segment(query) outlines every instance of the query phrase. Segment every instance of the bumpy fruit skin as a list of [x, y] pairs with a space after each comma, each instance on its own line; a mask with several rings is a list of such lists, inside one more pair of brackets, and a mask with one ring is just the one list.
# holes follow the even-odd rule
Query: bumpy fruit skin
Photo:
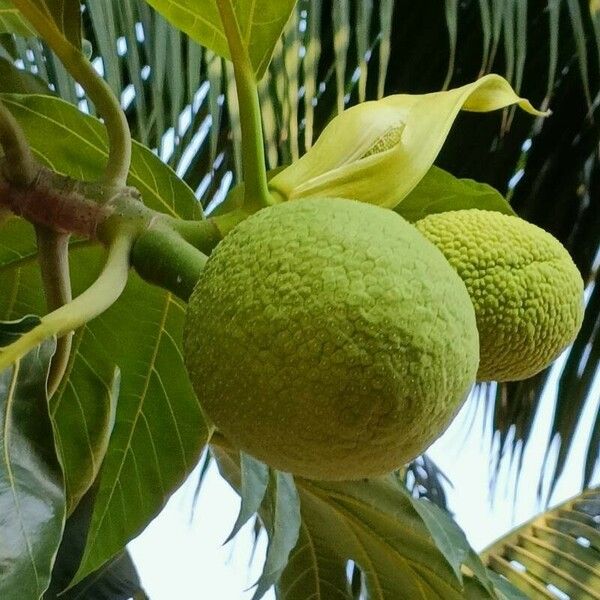
[[447, 426], [474, 382], [478, 361], [478, 340], [474, 312], [465, 286], [436, 247], [397, 214], [385, 209], [348, 200], [317, 198], [284, 203], [261, 210], [237, 226], [215, 249], [190, 299], [184, 334], [184, 349], [187, 368], [205, 413], [234, 445], [278, 469], [316, 480], [345, 480], [376, 476], [392, 471], [422, 452]]
[[491, 211], [468, 209], [431, 215], [417, 222], [416, 227], [440, 249], [465, 283], [475, 308], [480, 339], [480, 362], [477, 379], [481, 381], [507, 381], [524, 379], [537, 373], [549, 365], [576, 336], [583, 318], [583, 281], [568, 252], [552, 235], [520, 218]]

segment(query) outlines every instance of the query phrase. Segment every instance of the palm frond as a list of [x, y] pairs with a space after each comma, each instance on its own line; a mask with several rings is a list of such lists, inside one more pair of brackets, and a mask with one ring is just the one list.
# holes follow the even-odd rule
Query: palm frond
[[600, 598], [600, 529], [598, 522], [600, 515], [600, 490], [594, 489], [586, 491], [579, 496], [539, 516], [509, 533], [481, 554], [489, 568], [506, 578], [529, 597], [554, 599], [558, 596], [590, 600]]

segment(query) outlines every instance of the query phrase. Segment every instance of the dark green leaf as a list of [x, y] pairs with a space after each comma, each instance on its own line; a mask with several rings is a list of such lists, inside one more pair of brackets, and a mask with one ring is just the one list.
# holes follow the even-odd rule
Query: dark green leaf
[[498, 191], [486, 184], [467, 179], [459, 179], [440, 168], [433, 166], [414, 189], [393, 209], [410, 222], [415, 222], [430, 214], [474, 208], [496, 211], [511, 215], [515, 214], [508, 203]]
[[80, 0], [41, 0], [45, 4], [48, 12], [68, 40], [76, 47], [81, 49], [82, 43], [81, 4]]
[[268, 466], [242, 451], [240, 455], [241, 479], [241, 486], [240, 490], [241, 502], [239, 514], [232, 530], [225, 543], [229, 542], [239, 531], [244, 524], [259, 510], [269, 483], [269, 470]]
[[[267, 68], [275, 45], [280, 36], [294, 6], [297, 0], [280, 0], [276, 2], [269, 0], [239, 0], [233, 3], [244, 43], [248, 49], [252, 65], [259, 79]], [[216, 0], [207, 0], [203, 2], [180, 2], [173, 0], [146, 0], [149, 4], [163, 15], [167, 20], [187, 34], [195, 41], [225, 58], [230, 58], [229, 51]]]
[[39, 317], [35, 315], [28, 315], [16, 321], [4, 322], [0, 322], [0, 351], [1, 353], [1, 348], [9, 345], [18, 340], [23, 334], [37, 326], [41, 321]]
[[[157, 514], [173, 491], [193, 468], [208, 437], [208, 431], [182, 361], [180, 343], [185, 306], [168, 292], [146, 285], [133, 273], [122, 298], [108, 311], [76, 333], [71, 370], [61, 392], [53, 397], [53, 410], [58, 436], [67, 456], [63, 458], [70, 477], [87, 479], [99, 467], [100, 482], [83, 563], [77, 576], [78, 580], [95, 570], [117, 553]], [[58, 171], [83, 179], [99, 178], [107, 153], [106, 133], [100, 122], [79, 112], [76, 108], [56, 98], [37, 96], [7, 96], [4, 101], [21, 124], [38, 158]], [[26, 312], [44, 310], [36, 263], [35, 240], [26, 224], [14, 218], [5, 224], [2, 233], [4, 246], [0, 247], [0, 280], [7, 293], [0, 296], [0, 315], [7, 318]], [[201, 209], [190, 189], [148, 149], [135, 144], [129, 182], [140, 190], [146, 205], [172, 215], [193, 219], [201, 215]], [[101, 468], [92, 452], [81, 452], [89, 446], [81, 441], [76, 454], [76, 440], [91, 432], [102, 431], [108, 421], [116, 366], [121, 370], [121, 386], [112, 435]], [[76, 294], [88, 286], [99, 270], [102, 253], [85, 242], [73, 241], [71, 248], [73, 284]], [[84, 472], [81, 466], [82, 460], [89, 466]]]
[[104, 565], [96, 572], [89, 575], [75, 587], [61, 594], [57, 600], [128, 600], [133, 597], [147, 599], [140, 583], [138, 573], [130, 555], [127, 551], [123, 551]]
[[[10, 368], [0, 372], [0, 445], [2, 449], [0, 464], [0, 597], [27, 600], [38, 600], [49, 584], [51, 569], [62, 534], [65, 516], [65, 499], [61, 469], [55, 452], [52, 428], [48, 412], [46, 381], [51, 359], [56, 347], [55, 339], [48, 339]], [[5, 339], [15, 332], [17, 323], [0, 324], [0, 338]], [[27, 329], [31, 324], [31, 318], [27, 317], [22, 329]]]
[[138, 574], [127, 551], [123, 552], [91, 574], [74, 587], [63, 593], [75, 574], [81, 561], [94, 504], [95, 489], [91, 489], [86, 495], [66, 522], [63, 536], [53, 569], [51, 584], [44, 596], [44, 600], [128, 600], [132, 595], [141, 590]]

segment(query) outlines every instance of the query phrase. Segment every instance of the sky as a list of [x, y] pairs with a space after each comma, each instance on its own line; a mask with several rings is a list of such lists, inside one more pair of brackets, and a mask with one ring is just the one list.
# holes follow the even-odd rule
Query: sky
[[[251, 600], [252, 590], [246, 591], [259, 577], [266, 548], [266, 538], [261, 539], [251, 562], [251, 525], [245, 527], [233, 541], [223, 546], [235, 520], [239, 506], [239, 498], [221, 478], [214, 466], [208, 472], [192, 517], [193, 498], [198, 476], [197, 470], [172, 497], [163, 511], [129, 547], [146, 591], [152, 600], [191, 600], [196, 599], [227, 600]], [[520, 523], [525, 522], [541, 510], [537, 500], [537, 476], [549, 434], [553, 412], [552, 395], [546, 392], [535, 421], [531, 440], [525, 450], [522, 475], [517, 491], [517, 502], [513, 506], [514, 470], [510, 471], [509, 460], [502, 461], [496, 493], [492, 502], [489, 487], [489, 474], [491, 431], [490, 422], [484, 423], [485, 416], [474, 402], [468, 402], [447, 431], [427, 452], [452, 481], [453, 488], [448, 490], [449, 507], [474, 548], [479, 551]], [[597, 372], [592, 393], [583, 413], [567, 465], [550, 503], [557, 504], [576, 494], [581, 486], [584, 457], [594, 419], [600, 405], [600, 367]], [[560, 373], [561, 363], [559, 359], [547, 388], [552, 390]], [[600, 472], [597, 468], [593, 483], [600, 484]], [[274, 600], [274, 594], [269, 591], [264, 600]]]

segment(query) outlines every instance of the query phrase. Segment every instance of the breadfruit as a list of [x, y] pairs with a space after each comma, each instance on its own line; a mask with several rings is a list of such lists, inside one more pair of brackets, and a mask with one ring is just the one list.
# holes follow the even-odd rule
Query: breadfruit
[[345, 480], [376, 476], [392, 471], [417, 456], [442, 433], [465, 399], [477, 372], [479, 344], [473, 307], [465, 286], [439, 250], [398, 214], [383, 208], [344, 199], [318, 198], [282, 203], [261, 210], [238, 225], [216, 246], [191, 296], [184, 331], [184, 354], [189, 375], [206, 414], [233, 445], [278, 469], [316, 480]]
[[569, 254], [557, 239], [542, 229], [520, 218], [491, 211], [468, 209], [430, 215], [417, 222], [416, 227], [440, 249], [465, 283], [475, 308], [480, 340], [480, 361], [477, 379], [501, 381], [521, 380], [534, 375], [549, 365], [574, 339], [581, 325], [583, 314], [583, 281]]

